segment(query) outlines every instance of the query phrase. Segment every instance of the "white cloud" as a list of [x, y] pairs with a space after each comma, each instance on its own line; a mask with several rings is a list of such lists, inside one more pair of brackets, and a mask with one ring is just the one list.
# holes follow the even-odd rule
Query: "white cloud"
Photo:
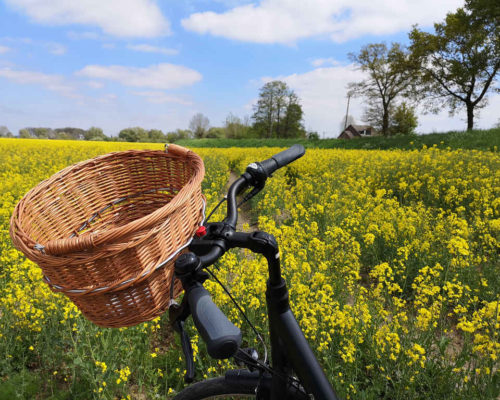
[[46, 74], [40, 72], [20, 70], [15, 70], [11, 68], [0, 68], [0, 76], [16, 83], [23, 84], [31, 84], [40, 85], [48, 90], [56, 92], [66, 97], [77, 99], [81, 97], [76, 91], [75, 87], [67, 83], [62, 75]]
[[103, 87], [104, 85], [104, 83], [96, 81], [88, 81], [87, 84], [90, 87], [94, 89], [99, 89]]
[[101, 104], [111, 104], [115, 102], [117, 100], [118, 96], [115, 94], [110, 93], [96, 99], [97, 102]]
[[416, 23], [424, 26], [428, 26], [444, 17], [446, 13], [462, 5], [463, 0], [422, 0], [418, 1], [412, 0], [359, 0], [355, 2], [348, 0], [308, 0], [262, 0], [259, 5], [249, 4], [235, 7], [223, 13], [207, 12], [194, 13], [181, 21], [184, 28], [195, 32], [248, 42], [265, 43], [279, 43], [290, 44], [300, 39], [317, 36], [328, 37], [335, 41], [341, 42], [368, 34], [377, 35], [395, 33], [409, 28]]
[[120, 37], [156, 37], [170, 33], [169, 23], [162, 14], [160, 9], [154, 0], [60, 0], [5, 0], [11, 7], [27, 15], [35, 22], [51, 25], [61, 25], [78, 24], [96, 26], [109, 35]]
[[67, 52], [67, 48], [63, 45], [59, 43], [50, 42], [52, 43], [46, 43], [46, 47], [51, 54], [56, 55], [63, 55]]
[[192, 85], [202, 79], [201, 73], [183, 66], [164, 63], [143, 68], [135, 67], [128, 67], [115, 65], [111, 66], [89, 65], [77, 72], [77, 75], [87, 77], [93, 79], [101, 79], [119, 82], [125, 86], [150, 88], [159, 89], [172, 89]]
[[[306, 129], [311, 129], [317, 131], [322, 135], [325, 133], [327, 137], [338, 136], [339, 126], [342, 120], [345, 116], [347, 101], [345, 88], [348, 82], [363, 80], [363, 73], [355, 69], [351, 64], [347, 66], [339, 66], [324, 68], [318, 68], [303, 74], [295, 74], [274, 78], [263, 78], [262, 81], [267, 82], [271, 80], [278, 79], [285, 81], [299, 96], [304, 113], [304, 118]], [[350, 109], [349, 113], [359, 119], [362, 113], [361, 103], [356, 100], [351, 99]]]
[[142, 52], [157, 53], [167, 55], [175, 55], [179, 53], [179, 51], [175, 49], [160, 47], [147, 44], [139, 44], [135, 45], [129, 45], [126, 47], [132, 50]]
[[0, 45], [0, 54], [2, 54], [6, 53], [11, 50], [9, 47]]
[[340, 65], [340, 63], [336, 60], [335, 59], [330, 57], [331, 58], [323, 58], [315, 59], [311, 61], [311, 65], [315, 67], [319, 67], [327, 65], [334, 66]]
[[95, 32], [85, 31], [86, 32], [81, 32], [69, 31], [67, 34], [68, 38], [72, 39], [73, 40], [80, 40], [84, 39], [89, 40], [97, 40], [101, 38], [100, 35]]
[[132, 92], [133, 94], [138, 96], [145, 97], [148, 102], [156, 104], [170, 103], [174, 103], [182, 105], [190, 105], [194, 104], [190, 101], [178, 96], [172, 96], [165, 93], [161, 91], [142, 91], [140, 92]]
[[[60, 43], [56, 42], [51, 42], [36, 40], [30, 38], [22, 37], [2, 37], [0, 40], [5, 42], [10, 43], [15, 45], [17, 50], [21, 46], [35, 46], [40, 47], [44, 49], [50, 53], [56, 55], [62, 55], [67, 52], [67, 48]], [[2, 48], [9, 50], [11, 48], [0, 45], [0, 55], [2, 52]]]
[[[465, 109], [463, 109], [450, 118], [450, 116], [447, 108], [443, 109], [437, 114], [429, 113], [425, 113], [425, 105], [421, 105], [416, 109], [419, 111], [418, 120], [419, 125], [416, 130], [422, 133], [445, 132], [453, 130], [462, 131], [466, 129], [467, 123], [467, 117]], [[490, 92], [488, 96], [488, 103], [486, 107], [479, 110], [475, 110], [474, 117], [474, 129], [491, 129], [496, 123], [500, 122], [500, 94]]]

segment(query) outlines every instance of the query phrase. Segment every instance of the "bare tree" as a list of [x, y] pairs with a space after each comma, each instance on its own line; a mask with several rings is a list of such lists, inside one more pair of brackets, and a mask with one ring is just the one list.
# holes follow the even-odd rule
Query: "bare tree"
[[208, 132], [209, 126], [209, 119], [201, 113], [198, 113], [194, 115], [190, 121], [189, 128], [192, 131], [195, 138], [203, 138], [206, 134]]
[[13, 136], [9, 129], [5, 126], [0, 126], [0, 137], [13, 137]]

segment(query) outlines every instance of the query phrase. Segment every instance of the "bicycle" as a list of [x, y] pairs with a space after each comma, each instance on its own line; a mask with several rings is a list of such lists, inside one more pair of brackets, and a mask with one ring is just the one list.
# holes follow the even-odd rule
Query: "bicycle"
[[[189, 252], [182, 255], [175, 261], [175, 277], [181, 280], [185, 293], [181, 304], [173, 303], [169, 309], [170, 324], [180, 336], [182, 349], [186, 359], [185, 381], [190, 384], [194, 378], [194, 367], [193, 354], [189, 338], [184, 328], [184, 321], [192, 314], [195, 326], [206, 344], [208, 354], [214, 359], [226, 359], [233, 357], [239, 365], [246, 368], [227, 371], [225, 376], [201, 381], [186, 387], [175, 396], [175, 400], [187, 400], [202, 399], [220, 396], [254, 396], [258, 399], [310, 399], [333, 400], [337, 397], [298, 324], [290, 308], [286, 284], [281, 275], [280, 261], [278, 244], [273, 236], [261, 231], [247, 233], [235, 231], [239, 208], [235, 197], [251, 188], [250, 192], [243, 198], [240, 205], [254, 196], [264, 188], [267, 179], [278, 169], [287, 165], [304, 155], [305, 149], [300, 145], [295, 145], [263, 161], [251, 163], [243, 174], [231, 185], [225, 198], [227, 205], [227, 215], [222, 222], [205, 223], [198, 236], [189, 246]], [[254, 349], [241, 349], [242, 335], [240, 329], [233, 324], [215, 304], [202, 284], [210, 276], [204, 269], [215, 263], [226, 251], [233, 248], [244, 248], [263, 255], [267, 260], [269, 277], [267, 281], [266, 300], [267, 304], [272, 363], [269, 363], [266, 350], [262, 361]], [[251, 324], [258, 338], [263, 341], [261, 337]]]

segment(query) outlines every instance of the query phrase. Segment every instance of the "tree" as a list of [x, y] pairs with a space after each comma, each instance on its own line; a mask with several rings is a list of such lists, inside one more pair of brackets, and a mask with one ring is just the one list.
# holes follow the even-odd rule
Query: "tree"
[[319, 140], [320, 138], [318, 132], [314, 131], [311, 131], [307, 132], [306, 136], [308, 140]]
[[390, 135], [390, 119], [394, 111], [394, 107], [392, 103], [388, 108], [385, 113], [380, 102], [374, 102], [365, 107], [363, 116], [362, 117], [362, 121], [368, 124], [374, 128], [378, 132], [382, 132], [384, 121], [384, 116], [387, 115], [387, 130], [386, 135]]
[[371, 108], [367, 110], [367, 114], [373, 114], [374, 111], [381, 113], [380, 120], [381, 120], [380, 131], [385, 135], [389, 135], [389, 123], [391, 106], [397, 97], [406, 94], [413, 93], [413, 88], [417, 78], [413, 64], [413, 60], [409, 51], [398, 43], [393, 43], [389, 49], [383, 42], [376, 44], [369, 44], [361, 48], [358, 54], [350, 53], [349, 58], [358, 66], [360, 70], [367, 73], [368, 77], [364, 80], [360, 82], [352, 82], [348, 84], [348, 89], [355, 96], [359, 96], [363, 97], [371, 104]]
[[74, 139], [70, 134], [64, 131], [58, 131], [57, 133], [56, 131], [54, 138], [52, 139], [63, 140], [70, 140]]
[[500, 19], [498, 11], [498, 2], [494, 0], [468, 0], [465, 8], [459, 8], [456, 12], [447, 14], [444, 22], [434, 24], [434, 33], [423, 32], [415, 26], [409, 35], [411, 42], [410, 48], [414, 56], [419, 62], [418, 67], [422, 73], [421, 78], [422, 92], [427, 94], [426, 102], [432, 112], [436, 112], [443, 108], [448, 108], [451, 115], [465, 108], [467, 115], [467, 130], [473, 129], [475, 111], [487, 105], [487, 92], [492, 88], [497, 91], [494, 87], [500, 66]]
[[238, 139], [248, 137], [249, 135], [249, 126], [243, 122], [240, 118], [236, 116], [230, 113], [226, 118], [224, 125], [225, 133], [226, 138], [234, 138]]
[[127, 128], [120, 131], [118, 136], [121, 139], [128, 142], [147, 142], [148, 140], [148, 132], [144, 129], [140, 127], [134, 127], [132, 128]]
[[500, 41], [500, 3], [496, 0], [465, 0], [465, 9], [469, 11], [473, 20], [481, 23], [487, 25], [488, 29], [492, 29], [492, 31], [497, 41]]
[[192, 136], [192, 132], [189, 130], [185, 130], [177, 129], [177, 130], [173, 132], [169, 132], [166, 134], [166, 138], [167, 142], [172, 143], [180, 139], [188, 139]]
[[157, 143], [161, 143], [165, 141], [166, 137], [161, 130], [156, 129], [152, 129], [148, 131], [148, 141], [150, 142]]
[[293, 137], [304, 136], [305, 132], [302, 123], [303, 112], [299, 102], [298, 96], [289, 88], [285, 82], [279, 81], [272, 81], [267, 83], [260, 89], [258, 103], [254, 105], [253, 124], [253, 130], [261, 137]]
[[53, 135], [49, 135], [49, 138], [60, 138], [77, 140], [81, 140], [85, 138], [85, 135], [86, 131], [80, 128], [68, 127], [64, 127], [66, 128], [59, 128], [55, 129], [55, 133]]
[[9, 129], [5, 126], [0, 126], [0, 137], [3, 137], [12, 138], [13, 136]]
[[102, 129], [97, 127], [92, 127], [85, 131], [84, 134], [84, 140], [93, 141], [103, 141], [107, 139], [107, 136], [104, 134]]
[[32, 137], [35, 137], [39, 139], [51, 139], [55, 138], [56, 134], [56, 132], [52, 129], [50, 128], [38, 127], [33, 128], [29, 127], [31, 128], [26, 128], [29, 132]]
[[24, 128], [19, 130], [19, 138], [32, 138], [32, 136], [27, 128]]
[[224, 138], [226, 133], [226, 132], [225, 128], [221, 127], [211, 127], [208, 131], [205, 136], [207, 138], [212, 138], [210, 139], [217, 138]]
[[400, 134], [414, 134], [415, 129], [418, 125], [418, 119], [415, 113], [415, 109], [412, 107], [407, 105], [406, 102], [402, 102], [400, 105], [395, 108], [391, 118], [390, 127], [390, 131], [391, 135]]
[[209, 126], [209, 119], [201, 113], [196, 113], [192, 118], [189, 125], [189, 129], [192, 131], [195, 138], [203, 138], [206, 134], [208, 132]]
[[281, 133], [278, 130], [278, 137], [290, 138], [293, 137], [305, 137], [306, 133], [302, 123], [303, 115], [303, 111], [298, 101], [298, 97], [292, 92], [288, 99], [288, 103], [284, 120], [284, 126]]

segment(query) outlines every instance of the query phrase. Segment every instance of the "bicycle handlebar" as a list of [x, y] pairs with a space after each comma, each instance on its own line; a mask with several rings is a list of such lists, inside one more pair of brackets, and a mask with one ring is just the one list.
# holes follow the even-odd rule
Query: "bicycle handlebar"
[[[186, 289], [186, 294], [190, 310], [196, 327], [206, 344], [208, 353], [212, 358], [225, 359], [234, 355], [241, 343], [241, 332], [222, 312], [213, 302], [209, 294], [200, 282], [196, 282]], [[227, 196], [227, 214], [222, 225], [228, 229], [228, 234], [234, 233], [238, 216], [236, 196], [248, 188], [253, 186], [255, 191], [259, 191], [264, 187], [266, 179], [278, 169], [290, 163], [304, 155], [306, 149], [301, 145], [294, 145], [288, 149], [281, 152], [264, 161], [252, 163], [248, 166], [247, 171], [230, 186]], [[226, 237], [216, 236], [210, 249], [202, 255], [197, 256], [192, 253], [188, 253], [177, 260], [176, 265], [176, 274], [183, 269], [181, 264], [194, 265], [197, 270], [213, 264], [223, 255], [227, 248], [227, 242]]]
[[289, 164], [305, 154], [305, 149], [303, 145], [296, 144], [281, 152], [274, 155], [268, 159], [262, 161], [250, 163], [244, 174], [232, 184], [228, 191], [227, 198], [227, 217], [223, 220], [235, 229], [238, 216], [237, 209], [236, 196], [250, 186], [254, 186], [253, 193], [254, 195], [264, 187], [266, 179], [272, 175], [276, 170]]
[[280, 168], [289, 164], [297, 159], [301, 157], [305, 154], [305, 150], [304, 145], [296, 144], [281, 152], [274, 155], [270, 158], [256, 164], [260, 164], [266, 174], [267, 177], [270, 177], [273, 172]]
[[234, 355], [241, 344], [242, 337], [241, 332], [213, 302], [209, 293], [200, 283], [191, 287], [187, 293], [191, 313], [196, 327], [207, 346], [207, 351], [212, 358], [219, 359], [226, 359]]

